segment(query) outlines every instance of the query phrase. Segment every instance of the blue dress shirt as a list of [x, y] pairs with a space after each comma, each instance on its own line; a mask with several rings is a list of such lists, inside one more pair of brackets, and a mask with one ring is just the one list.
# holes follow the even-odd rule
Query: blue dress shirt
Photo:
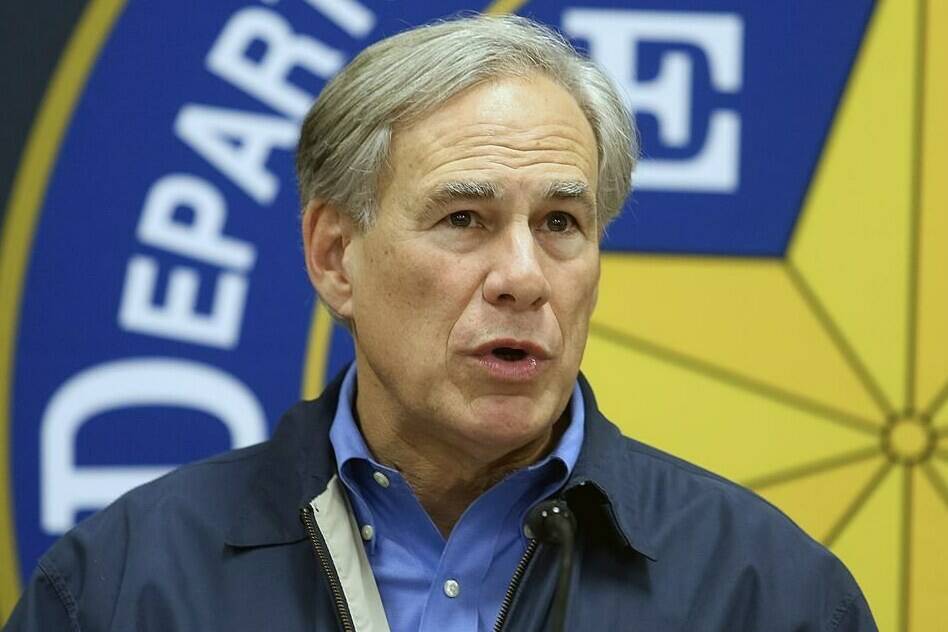
[[348, 491], [392, 632], [492, 631], [510, 579], [527, 545], [521, 528], [526, 511], [558, 490], [565, 483], [578, 458], [584, 435], [584, 402], [578, 383], [574, 388], [570, 406], [570, 421], [556, 448], [540, 462], [510, 474], [473, 502], [464, 512], [446, 541], [399, 472], [378, 463], [368, 448], [352, 415], [357, 373], [353, 363], [345, 376], [330, 434], [340, 476]]

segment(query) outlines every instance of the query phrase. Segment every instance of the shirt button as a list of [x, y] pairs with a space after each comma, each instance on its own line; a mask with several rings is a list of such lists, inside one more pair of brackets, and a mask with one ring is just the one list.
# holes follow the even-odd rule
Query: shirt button
[[450, 598], [454, 598], [458, 596], [460, 592], [460, 585], [456, 580], [452, 579], [448, 579], [443, 585], [443, 589], [446, 596]]
[[372, 475], [377, 484], [384, 488], [388, 488], [390, 484], [388, 477], [383, 473], [379, 471], [375, 471]]
[[374, 536], [374, 529], [371, 525], [367, 524], [361, 527], [361, 535], [364, 541], [370, 541]]

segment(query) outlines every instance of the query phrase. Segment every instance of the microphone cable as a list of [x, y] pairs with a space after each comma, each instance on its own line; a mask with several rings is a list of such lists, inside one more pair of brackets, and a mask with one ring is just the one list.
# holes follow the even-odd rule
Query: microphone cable
[[551, 623], [549, 629], [553, 632], [565, 632], [566, 615], [570, 597], [572, 568], [574, 560], [576, 527], [576, 519], [564, 500], [555, 499], [542, 502], [529, 511], [525, 522], [529, 536], [533, 537], [540, 541], [553, 543], [559, 545], [559, 568], [556, 589], [550, 609], [549, 619]]

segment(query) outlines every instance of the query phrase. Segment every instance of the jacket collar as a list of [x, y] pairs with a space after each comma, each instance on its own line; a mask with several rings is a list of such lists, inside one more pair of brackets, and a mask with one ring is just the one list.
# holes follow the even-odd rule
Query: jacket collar
[[299, 402], [283, 415], [256, 470], [249, 488], [243, 491], [245, 496], [226, 533], [225, 542], [234, 547], [250, 547], [290, 543], [306, 538], [298, 510], [323, 491], [337, 468], [329, 437], [329, 430], [336, 411], [344, 370], [326, 388], [317, 400]]
[[[225, 543], [238, 548], [292, 543], [306, 538], [299, 517], [299, 509], [322, 492], [336, 471], [335, 459], [329, 438], [329, 430], [336, 411], [344, 370], [327, 387], [317, 400], [300, 402], [283, 416], [260, 461], [249, 489], [244, 490], [244, 495], [226, 533]], [[598, 503], [605, 507], [609, 525], [621, 543], [653, 560], [657, 559], [655, 547], [643, 526], [636, 509], [641, 506], [634, 465], [631, 461], [629, 446], [618, 430], [598, 409], [592, 389], [581, 373], [579, 380], [585, 402], [585, 437], [579, 457], [563, 494], [596, 494]]]
[[611, 529], [623, 545], [640, 553], [653, 561], [657, 561], [657, 546], [643, 523], [641, 489], [641, 478], [638, 474], [643, 466], [638, 453], [630, 449], [630, 440], [622, 436], [618, 428], [604, 416], [598, 408], [593, 391], [585, 376], [580, 373], [579, 380], [585, 403], [585, 433], [583, 446], [571, 477], [562, 494], [568, 497], [573, 494], [595, 494], [604, 508]]

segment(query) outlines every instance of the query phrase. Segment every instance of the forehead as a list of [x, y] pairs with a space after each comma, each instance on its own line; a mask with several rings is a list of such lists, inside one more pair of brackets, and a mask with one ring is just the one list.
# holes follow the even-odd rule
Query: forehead
[[552, 183], [565, 181], [584, 183], [591, 192], [596, 190], [598, 169], [597, 146], [592, 128], [575, 99], [560, 85], [541, 75], [526, 78], [507, 78], [484, 83], [461, 93], [418, 121], [393, 130], [389, 175], [383, 186], [383, 202], [388, 188], [400, 191], [437, 188], [443, 182], [462, 179], [495, 182], [501, 190], [525, 186], [538, 191], [547, 191]]

